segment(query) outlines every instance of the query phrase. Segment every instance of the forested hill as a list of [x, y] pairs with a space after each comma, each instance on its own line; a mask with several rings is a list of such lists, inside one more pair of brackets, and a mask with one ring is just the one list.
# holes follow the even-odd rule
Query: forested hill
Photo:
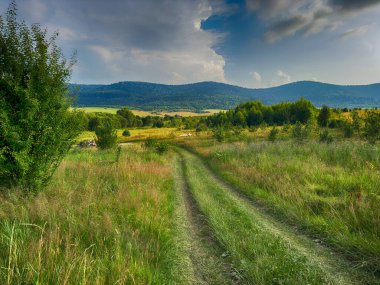
[[344, 86], [308, 81], [302, 81], [276, 87], [257, 89], [250, 89], [217, 82], [204, 82], [180, 85], [169, 85], [139, 82], [121, 82], [108, 85], [79, 85], [69, 84], [73, 94], [77, 96], [77, 106], [127, 106], [131, 108], [150, 110], [164, 110], [185, 109], [189, 110], [222, 109], [234, 108], [237, 104], [250, 100], [260, 100], [265, 104], [271, 104], [283, 101], [294, 101], [302, 97], [311, 101], [317, 106], [328, 105], [332, 107], [380, 107], [380, 83], [371, 85], [351, 86]]

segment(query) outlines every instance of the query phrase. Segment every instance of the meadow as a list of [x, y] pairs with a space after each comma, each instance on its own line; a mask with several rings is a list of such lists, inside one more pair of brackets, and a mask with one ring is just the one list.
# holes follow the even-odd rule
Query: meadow
[[[221, 141], [216, 140], [213, 130], [200, 131], [178, 128], [132, 128], [128, 137], [122, 137], [123, 128], [117, 131], [118, 142], [125, 143], [112, 150], [73, 147], [55, 173], [52, 180], [44, 191], [27, 195], [16, 188], [1, 192], [0, 223], [0, 284], [7, 284], [120, 284], [375, 284], [379, 284], [380, 228], [380, 153], [379, 144], [369, 144], [355, 135], [347, 140], [339, 129], [329, 130], [334, 139], [331, 143], [319, 142], [319, 130], [315, 130], [306, 140], [298, 141], [291, 138], [291, 127], [278, 127], [279, 133], [274, 143], [267, 140], [272, 127], [263, 127], [233, 131]], [[170, 147], [162, 152], [147, 144], [147, 140], [165, 141]], [[83, 132], [76, 141], [94, 138], [94, 132]]]
[[183, 278], [188, 278], [181, 272], [186, 266], [180, 266], [182, 262], [180, 243], [176, 240], [178, 227], [174, 209], [176, 197], [173, 191], [173, 179], [171, 175], [170, 156], [162, 157], [137, 145], [122, 149], [118, 157], [114, 151], [104, 151], [73, 149], [59, 167], [52, 182], [46, 190], [36, 195], [25, 196], [16, 189], [1, 193], [0, 224], [0, 284], [173, 284], [181, 283]]
[[[169, 116], [182, 116], [186, 117], [197, 116], [206, 116], [217, 113], [224, 110], [216, 109], [207, 109], [199, 113], [195, 112], [185, 111], [179, 111], [163, 112], [159, 111], [155, 112], [154, 111], [150, 112], [151, 111], [137, 110], [131, 110], [135, 115], [140, 116], [160, 116], [162, 117], [166, 115]], [[117, 110], [121, 109], [119, 108], [105, 107], [81, 107], [76, 109], [86, 112], [84, 113], [94, 113], [99, 112], [103, 113], [116, 114]]]
[[216, 143], [212, 140], [188, 140], [184, 142], [185, 146], [200, 155], [212, 169], [242, 193], [263, 206], [265, 210], [278, 219], [292, 225], [302, 232], [306, 233], [318, 242], [326, 244], [353, 261], [356, 266], [379, 274], [380, 260], [380, 150], [378, 145], [371, 145], [356, 139], [336, 141], [330, 144], [320, 143], [315, 138], [301, 143], [290, 140], [281, 140], [273, 143], [263, 140], [259, 132], [257, 140], [236, 141], [228, 143]]

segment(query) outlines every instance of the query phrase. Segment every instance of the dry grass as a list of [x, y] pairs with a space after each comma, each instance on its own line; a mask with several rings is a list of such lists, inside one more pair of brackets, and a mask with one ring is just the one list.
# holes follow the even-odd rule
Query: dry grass
[[252, 143], [233, 143], [215, 144], [214, 140], [194, 141], [187, 140], [187, 145], [194, 148], [209, 161], [210, 165], [233, 184], [237, 186], [248, 195], [265, 202], [269, 206], [291, 221], [296, 223], [312, 234], [333, 245], [356, 262], [358, 266], [379, 273], [379, 267], [380, 245], [379, 241], [380, 231], [380, 154], [378, 145], [372, 146], [360, 141], [338, 141], [328, 145], [312, 141], [301, 144], [296, 144], [292, 141], [283, 141], [272, 143], [256, 140]]
[[69, 155], [57, 171], [51, 184], [46, 190], [36, 195], [26, 196], [15, 189], [1, 194], [0, 223], [0, 284], [116, 284], [167, 284], [176, 283], [174, 272], [177, 261], [173, 259], [175, 248], [173, 237], [173, 196], [169, 157], [161, 157], [154, 153], [133, 146], [123, 150], [119, 163], [115, 163], [115, 154], [111, 152], [99, 152], [95, 150], [76, 150]]

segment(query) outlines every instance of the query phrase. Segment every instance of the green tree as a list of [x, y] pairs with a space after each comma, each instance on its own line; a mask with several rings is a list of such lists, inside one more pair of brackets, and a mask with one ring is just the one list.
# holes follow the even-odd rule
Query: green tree
[[317, 121], [318, 121], [319, 126], [324, 127], [326, 127], [330, 118], [331, 112], [330, 113], [330, 108], [327, 106], [323, 106], [318, 115]]
[[290, 106], [290, 111], [292, 115], [292, 120], [290, 120], [294, 123], [298, 121], [299, 122], [303, 124], [307, 123], [310, 120], [312, 116], [314, 107], [311, 102], [303, 98], [301, 98], [301, 99], [297, 101]]
[[359, 132], [361, 127], [363, 123], [363, 122], [359, 115], [357, 111], [353, 110], [355, 111], [352, 111], [351, 115], [352, 119], [352, 123], [353, 129], [357, 132]]
[[135, 127], [137, 124], [137, 119], [135, 115], [134, 115], [132, 111], [131, 111], [127, 108], [123, 108], [119, 110], [118, 109], [117, 114], [126, 119], [126, 127]]
[[35, 24], [30, 27], [17, 21], [16, 5], [13, 0], [4, 16], [0, 16], [0, 187], [7, 187], [18, 186], [24, 189], [31, 190], [40, 189], [49, 179], [72, 144], [74, 139], [80, 133], [81, 123], [77, 111], [69, 111], [72, 101], [68, 96], [67, 83], [70, 77], [72, 67], [74, 60], [68, 62], [63, 56], [61, 49], [56, 44], [58, 32], [49, 37], [46, 30]]
[[364, 122], [365, 123], [363, 132], [364, 136], [368, 141], [368, 142], [373, 144], [377, 142], [376, 141], [380, 139], [380, 113], [373, 112], [369, 112]]
[[117, 145], [117, 134], [116, 130], [111, 127], [113, 126], [109, 123], [111, 122], [106, 121], [95, 129], [96, 139], [96, 143], [98, 148], [102, 149], [106, 149], [115, 148]]

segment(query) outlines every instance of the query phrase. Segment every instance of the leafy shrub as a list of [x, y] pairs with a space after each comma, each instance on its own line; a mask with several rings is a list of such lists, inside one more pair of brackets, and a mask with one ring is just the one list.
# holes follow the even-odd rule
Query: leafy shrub
[[166, 142], [157, 142], [155, 146], [155, 149], [157, 153], [162, 154], [169, 150], [169, 144]]
[[158, 128], [162, 128], [164, 125], [163, 121], [160, 119], [158, 120], [153, 123], [153, 127]]
[[268, 138], [269, 141], [274, 142], [277, 138], [277, 136], [279, 132], [277, 128], [275, 127], [273, 127], [270, 132]]
[[292, 130], [292, 137], [297, 141], [301, 142], [308, 138], [310, 135], [310, 129], [308, 126], [304, 126], [299, 122], [297, 122], [294, 126]]
[[377, 143], [375, 142], [380, 139], [380, 113], [373, 112], [369, 112], [364, 122], [364, 128], [363, 133], [364, 137], [368, 140], [369, 143], [373, 144]]
[[198, 123], [200, 124], [197, 124], [196, 128], [196, 132], [200, 132], [205, 131], [207, 130], [207, 126], [203, 123]]
[[286, 124], [284, 125], [282, 130], [284, 131], [282, 132], [288, 132], [290, 130], [291, 126], [290, 124]]
[[238, 126], [236, 128], [235, 126], [232, 130], [233, 135], [236, 136], [240, 136], [242, 134], [243, 130], [243, 128]]
[[329, 121], [328, 126], [330, 128], [338, 128], [342, 127], [345, 123], [345, 121], [338, 119], [333, 119]]
[[326, 127], [330, 118], [330, 108], [326, 106], [323, 106], [318, 115], [318, 116], [317, 120], [319, 125], [323, 127]]
[[107, 122], [106, 122], [96, 128], [95, 132], [96, 136], [96, 141], [95, 139], [97, 146], [101, 149], [108, 149], [113, 148], [117, 146], [117, 135], [116, 130], [112, 128], [111, 124]]
[[332, 136], [326, 128], [325, 130], [323, 130], [320, 134], [320, 142], [327, 143], [331, 143], [333, 141], [333, 137]]
[[351, 115], [352, 119], [352, 123], [353, 129], [357, 132], [359, 132], [363, 124], [363, 120], [360, 117], [357, 111], [355, 110], [353, 111], [352, 111]]
[[221, 142], [225, 140], [227, 136], [225, 131], [223, 127], [218, 127], [213, 129], [213, 137], [219, 142]]
[[122, 134], [123, 136], [127, 137], [131, 136], [131, 134], [129, 130], [124, 130]]
[[55, 33], [50, 38], [44, 28], [34, 24], [31, 28], [24, 23], [17, 22], [17, 7], [12, 1], [5, 16], [0, 16], [0, 187], [7, 187], [18, 186], [26, 190], [39, 190], [48, 182], [53, 173], [81, 130], [83, 122], [79, 117], [78, 112], [69, 110], [72, 101], [68, 96], [67, 82], [70, 76], [71, 68], [75, 61], [66, 62], [61, 50], [56, 44], [57, 34]]
[[344, 137], [346, 138], [350, 138], [352, 137], [354, 133], [354, 129], [353, 125], [347, 122], [343, 125], [343, 127], [342, 128]]
[[169, 150], [169, 145], [167, 142], [154, 140], [152, 139], [147, 139], [144, 143], [145, 148], [149, 148], [154, 149], [157, 153], [162, 154]]

